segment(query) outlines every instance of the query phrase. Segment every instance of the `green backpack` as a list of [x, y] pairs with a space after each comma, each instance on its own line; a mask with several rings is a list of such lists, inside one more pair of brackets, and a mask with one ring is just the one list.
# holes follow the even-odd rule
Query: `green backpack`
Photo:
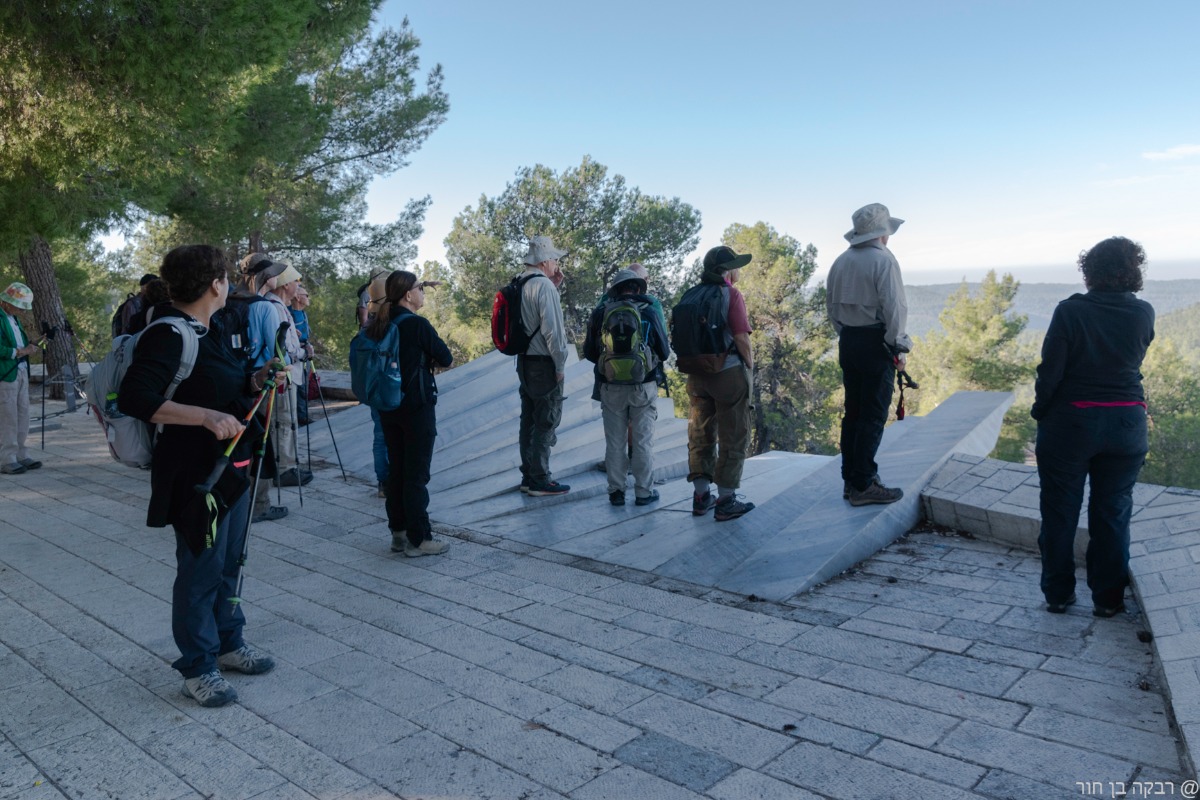
[[649, 321], [642, 318], [642, 312], [647, 305], [627, 298], [618, 298], [605, 303], [601, 324], [599, 370], [608, 383], [620, 385], [638, 385], [651, 378], [658, 364], [658, 359], [648, 344]]

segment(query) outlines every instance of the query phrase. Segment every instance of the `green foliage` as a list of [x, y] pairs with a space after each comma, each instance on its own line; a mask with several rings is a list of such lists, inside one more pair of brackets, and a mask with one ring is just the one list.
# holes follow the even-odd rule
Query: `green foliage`
[[840, 372], [832, 355], [833, 331], [826, 318], [824, 287], [806, 288], [816, 269], [816, 250], [760, 221], [752, 226], [735, 224], [726, 229], [721, 242], [738, 252], [753, 254], [753, 261], [741, 270], [737, 287], [745, 297], [752, 328], [751, 341], [755, 363], [752, 452], [759, 453], [772, 449], [816, 453], [832, 453], [836, 448], [829, 435], [839, 411], [833, 403], [840, 385]]
[[562, 262], [567, 278], [560, 292], [568, 330], [578, 338], [596, 301], [617, 271], [634, 260], [647, 266], [651, 293], [670, 297], [679, 281], [684, 257], [697, 247], [700, 213], [677, 198], [650, 197], [627, 185], [620, 175], [609, 177], [607, 168], [585, 156], [579, 167], [558, 173], [543, 165], [519, 169], [515, 180], [496, 198], [481, 197], [477, 207], [469, 207], [456, 217], [446, 241], [449, 267], [454, 279], [454, 296], [461, 319], [474, 324], [487, 324], [496, 290], [522, 269], [521, 258], [532, 235], [550, 235], [557, 246], [571, 252]]
[[1144, 386], [1150, 417], [1150, 450], [1140, 478], [1143, 482], [1200, 489], [1200, 380], [1197, 376], [1194, 363], [1186, 358], [1173, 339], [1158, 336], [1150, 348], [1143, 364]]
[[1157, 318], [1155, 326], [1157, 336], [1169, 338], [1177, 345], [1181, 356], [1195, 366], [1200, 365], [1200, 302], [1193, 305], [1164, 314]]
[[1019, 344], [1018, 338], [1026, 323], [1026, 317], [1010, 312], [1020, 284], [1007, 274], [998, 281], [994, 271], [990, 271], [976, 293], [972, 294], [965, 283], [950, 297], [939, 317], [944, 330], [932, 332], [922, 341], [917, 341], [909, 360], [910, 371], [922, 385], [916, 404], [921, 413], [927, 413], [955, 392], [962, 390], [989, 390], [1010, 391], [1019, 383], [1033, 377], [1034, 356]]
[[446, 266], [436, 261], [425, 261], [420, 275], [421, 279], [443, 281], [441, 286], [428, 288], [425, 293], [425, 305], [421, 311], [422, 315], [428, 318], [451, 351], [455, 365], [461, 365], [491, 351], [493, 347], [488, 326], [464, 320], [459, 316], [454, 298], [455, 289], [453, 275]]

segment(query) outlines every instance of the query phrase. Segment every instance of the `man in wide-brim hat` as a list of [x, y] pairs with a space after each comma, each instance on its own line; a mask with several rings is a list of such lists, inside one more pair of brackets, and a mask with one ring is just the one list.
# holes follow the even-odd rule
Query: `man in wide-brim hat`
[[24, 283], [13, 282], [0, 295], [0, 473], [7, 475], [18, 475], [41, 466], [41, 462], [30, 457], [26, 445], [29, 426], [29, 377], [28, 358], [39, 351], [38, 344], [31, 344], [15, 311], [29, 311], [32, 307], [33, 292]]
[[911, 343], [906, 330], [907, 307], [899, 264], [886, 244], [904, 221], [891, 216], [887, 206], [875, 202], [859, 209], [852, 214], [853, 229], [844, 235], [851, 246], [833, 262], [827, 281], [827, 313], [839, 336], [839, 358], [845, 391], [845, 407], [841, 427], [842, 476], [844, 483], [844, 497], [854, 506], [897, 502], [903, 495], [902, 489], [886, 487], [880, 482], [875, 458], [888, 416], [897, 367], [903, 370]]

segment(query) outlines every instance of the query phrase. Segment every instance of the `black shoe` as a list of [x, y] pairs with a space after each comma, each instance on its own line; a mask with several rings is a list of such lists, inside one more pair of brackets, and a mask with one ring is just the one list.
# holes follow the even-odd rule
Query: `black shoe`
[[282, 472], [276, 479], [276, 484], [285, 487], [290, 487], [306, 485], [313, 480], [313, 473], [303, 468], [297, 468], [293, 467]]
[[660, 498], [660, 493], [656, 490], [652, 490], [649, 495], [642, 497], [636, 497], [635, 501], [635, 505], [640, 506], [648, 505], [658, 501]]
[[1127, 610], [1123, 602], [1110, 606], [1095, 605], [1093, 609], [1093, 616], [1101, 618], [1110, 618]]
[[251, 522], [256, 523], [281, 519], [288, 515], [288, 508], [279, 506], [269, 506], [267, 510], [261, 514], [252, 517]]
[[899, 501], [903, 496], [903, 491], [898, 488], [892, 488], [886, 487], [873, 480], [863, 491], [857, 491], [851, 485], [847, 498], [852, 506], [860, 506], [872, 504], [889, 504]]
[[530, 496], [541, 496], [562, 495], [570, 492], [570, 486], [553, 481], [546, 483], [541, 483], [530, 481], [528, 484], [528, 489], [526, 493]]
[[1047, 601], [1046, 611], [1055, 614], [1064, 614], [1070, 606], [1075, 604], [1077, 600], [1076, 596], [1073, 592], [1067, 599], [1061, 602], [1053, 602]]
[[755, 504], [737, 500], [735, 495], [731, 495], [717, 502], [715, 509], [714, 516], [716, 521], [727, 521], [742, 516], [755, 508]]
[[694, 493], [692, 512], [693, 516], [705, 516], [709, 510], [716, 506], [716, 500], [711, 491], [707, 491], [702, 495]]
[[625, 492], [622, 489], [609, 493], [609, 500], [611, 505], [616, 506], [624, 506], [626, 502]]

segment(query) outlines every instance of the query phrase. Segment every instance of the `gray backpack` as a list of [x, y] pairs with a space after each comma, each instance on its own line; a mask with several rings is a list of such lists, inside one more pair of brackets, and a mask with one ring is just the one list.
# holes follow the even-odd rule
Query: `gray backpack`
[[132, 361], [136, 345], [141, 336], [154, 325], [169, 324], [182, 338], [183, 345], [180, 364], [176, 374], [164, 393], [164, 397], [170, 400], [181, 382], [190, 376], [197, 360], [200, 333], [183, 317], [163, 317], [153, 321], [137, 334], [118, 336], [113, 342], [111, 351], [92, 368], [85, 385], [88, 404], [101, 426], [113, 458], [124, 465], [145, 469], [150, 465], [153, 446], [152, 426], [138, 419], [124, 415], [118, 408], [118, 395], [121, 383]]

